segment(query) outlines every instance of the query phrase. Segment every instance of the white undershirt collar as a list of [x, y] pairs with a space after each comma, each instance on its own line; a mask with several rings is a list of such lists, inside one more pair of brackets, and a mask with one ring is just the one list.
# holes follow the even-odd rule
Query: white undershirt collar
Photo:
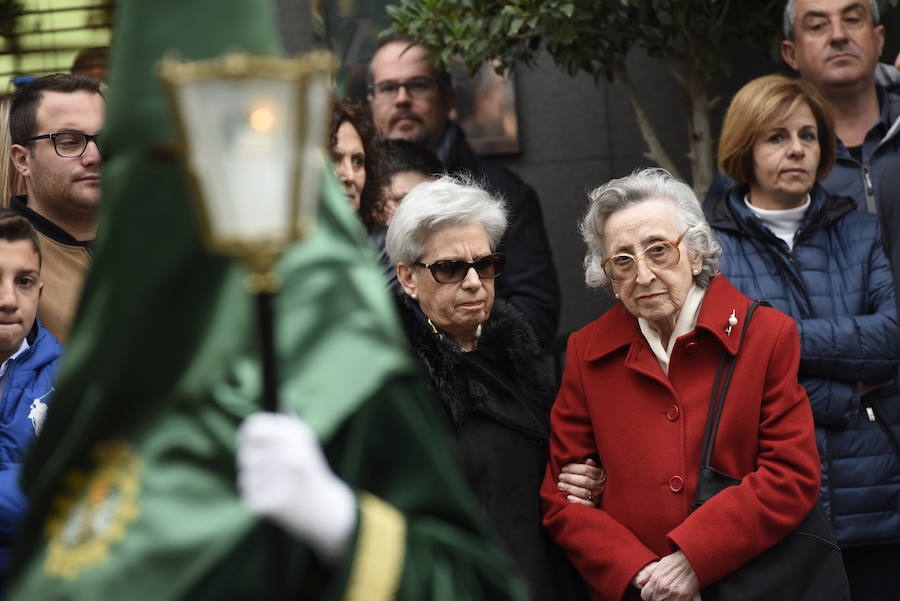
[[18, 357], [30, 347], [26, 337], [22, 342], [17, 350], [6, 360], [0, 364], [0, 391], [2, 391], [5, 385], [6, 375], [10, 365]]
[[672, 351], [676, 342], [679, 337], [694, 330], [702, 301], [706, 293], [706, 289], [693, 284], [687, 294], [680, 310], [672, 333], [669, 338], [667, 348], [663, 348], [660, 336], [647, 320], [639, 317], [638, 321], [640, 329], [654, 354], [658, 360], [663, 371], [667, 375]]
[[788, 248], [792, 251], [795, 235], [810, 205], [811, 199], [808, 193], [803, 204], [795, 208], [771, 210], [767, 209], [762, 209], [751, 204], [749, 200], [749, 193], [744, 198], [744, 203], [752, 213], [756, 215], [765, 226], [776, 236], [786, 242]]

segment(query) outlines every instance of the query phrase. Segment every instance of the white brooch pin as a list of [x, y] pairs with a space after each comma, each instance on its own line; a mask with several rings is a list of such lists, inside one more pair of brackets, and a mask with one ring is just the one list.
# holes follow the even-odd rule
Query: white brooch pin
[[734, 309], [728, 319], [728, 326], [725, 330], [726, 334], [730, 336], [732, 329], [738, 322], [735, 311]]

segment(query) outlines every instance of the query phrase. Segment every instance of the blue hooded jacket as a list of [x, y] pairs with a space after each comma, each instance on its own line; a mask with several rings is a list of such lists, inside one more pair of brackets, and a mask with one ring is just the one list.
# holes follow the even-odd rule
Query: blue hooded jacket
[[828, 195], [818, 183], [811, 192], [811, 204], [797, 231], [792, 251], [745, 206], [746, 186], [737, 186], [708, 209], [708, 218], [724, 250], [720, 269], [740, 291], [752, 298], [766, 300], [796, 320], [801, 340], [801, 359], [799, 375], [812, 404], [822, 468], [821, 497], [837, 540], [843, 546], [900, 542], [900, 389], [896, 384], [859, 396], [858, 383], [881, 384], [897, 377], [896, 311], [890, 266], [882, 247], [877, 217], [859, 210], [854, 199]]
[[26, 452], [36, 435], [52, 395], [56, 369], [63, 350], [53, 335], [42, 327], [37, 319], [27, 338], [31, 346], [9, 364], [0, 402], [0, 599], [10, 560], [10, 548], [16, 527], [26, 508], [26, 501], [18, 483], [19, 468]]

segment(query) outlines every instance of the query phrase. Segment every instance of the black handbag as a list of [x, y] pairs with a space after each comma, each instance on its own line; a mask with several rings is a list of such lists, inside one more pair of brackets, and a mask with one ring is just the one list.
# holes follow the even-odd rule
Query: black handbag
[[[846, 601], [850, 599], [849, 587], [840, 551], [819, 501], [796, 529], [779, 542], [744, 565], [701, 591], [702, 601]], [[725, 488], [739, 484], [739, 480], [717, 471], [711, 467], [712, 453], [717, 430], [737, 358], [724, 351], [716, 373], [702, 447], [700, 472], [694, 504], [695, 509]], [[742, 340], [753, 313], [762, 302], [755, 300], [748, 309], [741, 334]]]

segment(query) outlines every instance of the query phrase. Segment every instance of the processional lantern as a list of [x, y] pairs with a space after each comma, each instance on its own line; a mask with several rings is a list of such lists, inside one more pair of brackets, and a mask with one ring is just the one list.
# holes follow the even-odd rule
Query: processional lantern
[[270, 410], [277, 409], [272, 313], [272, 298], [279, 286], [273, 268], [285, 249], [310, 233], [317, 211], [320, 179], [326, 159], [325, 147], [330, 109], [333, 72], [338, 63], [332, 53], [319, 51], [292, 58], [232, 53], [210, 60], [188, 62], [166, 57], [161, 63], [161, 76], [166, 85], [181, 140], [181, 153], [193, 186], [203, 237], [210, 251], [239, 258], [249, 268], [248, 285], [257, 298], [262, 342], [264, 381], [263, 406]]

